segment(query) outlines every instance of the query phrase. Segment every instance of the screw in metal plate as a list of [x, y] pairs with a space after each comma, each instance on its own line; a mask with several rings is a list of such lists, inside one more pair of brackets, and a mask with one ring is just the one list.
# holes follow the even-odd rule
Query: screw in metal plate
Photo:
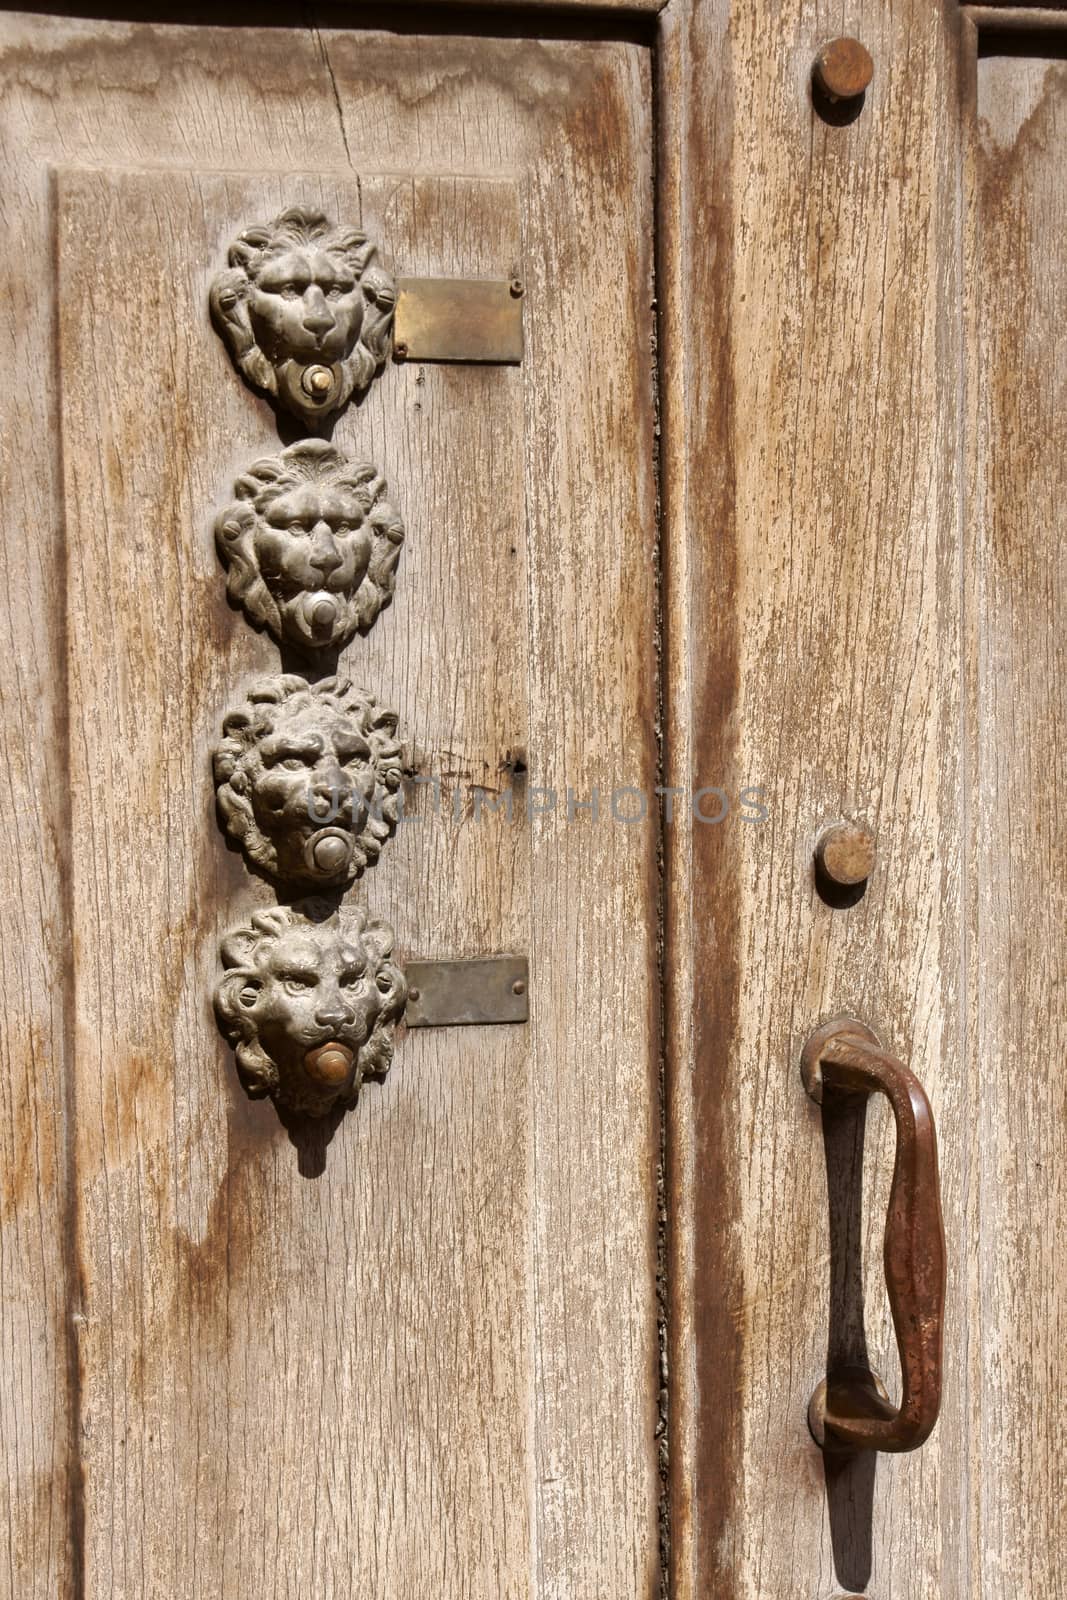
[[407, 359], [409, 352], [408, 346], [406, 342], [401, 341], [394, 343], [393, 352], [395, 361], [403, 361]]
[[512, 991], [516, 996], [520, 996], [525, 993], [526, 986], [523, 980], [516, 980], [512, 986]]
[[418, 988], [411, 988], [408, 993], [408, 999], [409, 1003], [413, 1003], [418, 1002], [421, 997], [420, 992]]
[[510, 281], [509, 287], [512, 297], [517, 298], [522, 297], [524, 293], [524, 285], [522, 280], [517, 277], [513, 277]]

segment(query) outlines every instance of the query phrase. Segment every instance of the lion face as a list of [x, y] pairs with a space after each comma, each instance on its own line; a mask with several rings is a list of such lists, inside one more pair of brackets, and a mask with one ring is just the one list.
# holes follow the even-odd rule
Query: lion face
[[387, 356], [396, 297], [395, 280], [375, 260], [375, 248], [361, 231], [336, 225], [317, 210], [291, 207], [268, 224], [250, 227], [229, 247], [227, 268], [216, 277], [210, 292], [211, 315], [238, 369], [249, 383], [312, 426], [336, 412], [352, 395], [365, 391]]
[[232, 932], [222, 944], [222, 959], [226, 972], [216, 991], [216, 1010], [224, 1036], [236, 1047], [239, 1072], [250, 1096], [272, 1095], [280, 1105], [313, 1115], [323, 1115], [337, 1103], [354, 1102], [364, 1076], [385, 1074], [393, 1054], [392, 1028], [404, 1009], [407, 991], [403, 975], [391, 959], [392, 929], [355, 907], [318, 922], [292, 907], [256, 913], [249, 924]]
[[309, 649], [337, 647], [351, 629], [353, 597], [366, 576], [374, 543], [362, 498], [350, 487], [298, 484], [272, 498], [256, 521], [253, 536], [255, 556], [262, 578], [278, 610], [278, 626], [282, 636]]
[[333, 446], [311, 439], [256, 463], [236, 483], [237, 500], [220, 514], [215, 528], [219, 554], [227, 569], [228, 591], [253, 622], [266, 628], [282, 643], [309, 657], [339, 651], [357, 631], [365, 632], [392, 597], [404, 526], [385, 496], [386, 484], [372, 465], [352, 462]]
[[225, 718], [223, 739], [213, 758], [219, 813], [228, 836], [240, 844], [249, 860], [290, 889], [345, 888], [375, 859], [399, 819], [402, 762], [395, 715], [345, 680], [327, 679], [313, 686], [292, 676], [262, 681], [252, 689], [244, 706]]
[[248, 302], [252, 331], [257, 343], [273, 364], [293, 359], [304, 364], [338, 362], [351, 353], [363, 323], [364, 300], [351, 257], [310, 244], [294, 245], [267, 254], [253, 278], [250, 274]]

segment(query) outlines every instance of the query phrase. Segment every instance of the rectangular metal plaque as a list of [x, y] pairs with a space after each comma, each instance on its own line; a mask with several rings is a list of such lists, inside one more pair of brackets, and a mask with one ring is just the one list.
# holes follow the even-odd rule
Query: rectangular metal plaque
[[394, 327], [394, 354], [398, 359], [464, 363], [520, 363], [523, 356], [522, 286], [515, 281], [435, 278], [399, 278]]
[[409, 961], [403, 966], [409, 989], [409, 996], [404, 1019], [410, 1027], [450, 1026], [476, 1024], [521, 1023], [528, 1020], [528, 958], [511, 955], [499, 955], [465, 960]]

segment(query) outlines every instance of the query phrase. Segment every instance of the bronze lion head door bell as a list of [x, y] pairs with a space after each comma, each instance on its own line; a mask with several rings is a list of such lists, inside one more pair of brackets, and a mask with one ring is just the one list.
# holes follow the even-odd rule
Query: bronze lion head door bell
[[216, 1008], [225, 1036], [234, 1045], [241, 1082], [251, 1097], [269, 1095], [287, 1109], [318, 1116], [355, 1100], [365, 1075], [383, 1076], [393, 1056], [393, 1029], [408, 996], [404, 976], [391, 959], [393, 935], [387, 924], [370, 919], [363, 909], [327, 910], [316, 920], [315, 909], [283, 906], [255, 913], [248, 924], [229, 934], [222, 946], [223, 977], [216, 993]]
[[[261, 677], [236, 695], [212, 755], [217, 813], [222, 834], [279, 899], [224, 936], [214, 1004], [220, 1030], [234, 1049], [240, 1082], [251, 1097], [270, 1096], [281, 1112], [318, 1118], [355, 1103], [365, 1078], [382, 1079], [393, 1058], [395, 1025], [427, 1026], [527, 1021], [527, 962], [510, 955], [411, 964], [411, 984], [393, 957], [394, 930], [345, 896], [376, 863], [401, 819], [403, 759], [397, 712], [336, 667], [338, 655], [369, 630], [392, 599], [406, 529], [385, 478], [371, 461], [351, 458], [321, 435], [350, 402], [358, 402], [384, 367], [392, 342], [399, 286], [362, 229], [295, 205], [268, 222], [243, 227], [209, 289], [210, 314], [237, 371], [283, 417], [315, 434], [254, 460], [238, 477], [214, 527], [229, 600], [300, 669]], [[502, 300], [499, 283], [406, 279], [412, 337], [423, 359], [521, 360], [521, 307], [512, 287], [510, 316], [490, 325], [477, 308]], [[456, 347], [455, 308], [461, 302], [473, 319], [468, 351]]]
[[210, 291], [211, 314], [237, 368], [248, 383], [274, 400], [281, 410], [312, 426], [338, 412], [352, 396], [366, 391], [388, 355], [397, 290], [393, 276], [376, 261], [376, 248], [359, 229], [334, 224], [317, 210], [292, 207], [267, 224], [250, 226], [230, 245], [227, 269], [218, 274]]
[[349, 644], [357, 632], [366, 633], [393, 596], [396, 567], [406, 531], [399, 514], [386, 498], [386, 482], [373, 465], [352, 461], [321, 439], [307, 439], [250, 466], [234, 484], [234, 500], [217, 518], [215, 543], [227, 576], [227, 591], [254, 627], [265, 629], [283, 647], [313, 663]]

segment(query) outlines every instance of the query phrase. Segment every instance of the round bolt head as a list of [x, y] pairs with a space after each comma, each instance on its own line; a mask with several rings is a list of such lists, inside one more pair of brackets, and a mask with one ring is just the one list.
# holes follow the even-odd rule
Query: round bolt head
[[525, 993], [526, 986], [524, 980], [514, 980], [512, 987], [512, 991], [516, 996], [520, 996]]
[[818, 867], [831, 882], [843, 888], [857, 885], [866, 881], [874, 869], [876, 854], [874, 836], [865, 825], [845, 822], [828, 828], [818, 840], [815, 854]]
[[813, 66], [814, 79], [820, 90], [832, 101], [854, 99], [865, 92], [873, 78], [874, 66], [873, 59], [863, 44], [855, 38], [844, 36], [834, 39], [821, 49]]
[[416, 986], [408, 990], [408, 1003], [414, 1003], [419, 1001], [421, 997], [420, 991]]
[[879, 1376], [865, 1367], [845, 1367], [832, 1378], [825, 1377], [820, 1381], [811, 1397], [808, 1410], [808, 1427], [814, 1441], [821, 1449], [834, 1448], [834, 1442], [827, 1432], [827, 1415], [833, 1413], [832, 1401], [836, 1394], [839, 1403], [843, 1398], [848, 1412], [858, 1408], [857, 1402], [866, 1410], [879, 1401], [888, 1406], [890, 1402], [888, 1392]]
[[333, 874], [343, 870], [348, 863], [349, 851], [345, 841], [339, 834], [329, 834], [315, 842], [312, 853], [315, 866], [322, 872]]
[[350, 1073], [353, 1060], [353, 1052], [341, 1043], [332, 1041], [308, 1051], [304, 1059], [304, 1065], [309, 1077], [322, 1086], [330, 1088], [342, 1086]]
[[836, 1039], [842, 1038], [863, 1042], [878, 1048], [880, 1043], [877, 1034], [863, 1023], [848, 1017], [836, 1017], [816, 1027], [806, 1040], [801, 1053], [801, 1075], [805, 1090], [811, 1099], [818, 1104], [822, 1103], [824, 1091], [821, 1060], [824, 1051], [829, 1043]]

